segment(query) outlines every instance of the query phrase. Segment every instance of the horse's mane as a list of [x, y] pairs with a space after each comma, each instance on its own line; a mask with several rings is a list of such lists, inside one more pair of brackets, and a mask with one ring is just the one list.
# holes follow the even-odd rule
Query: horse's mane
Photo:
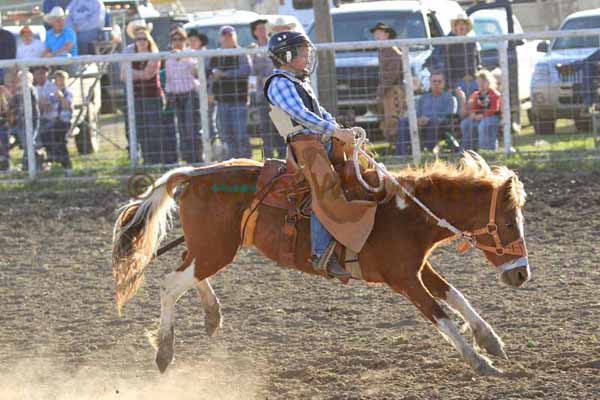
[[522, 183], [518, 178], [515, 172], [504, 166], [499, 166], [491, 168], [485, 160], [478, 154], [472, 151], [464, 152], [462, 157], [456, 165], [443, 160], [439, 160], [429, 163], [422, 167], [407, 167], [400, 172], [399, 179], [413, 181], [416, 187], [418, 187], [423, 184], [429, 184], [434, 181], [445, 181], [466, 186], [474, 186], [499, 187], [509, 181], [508, 201], [509, 201], [508, 207], [513, 208], [520, 208], [524, 206], [526, 195]]

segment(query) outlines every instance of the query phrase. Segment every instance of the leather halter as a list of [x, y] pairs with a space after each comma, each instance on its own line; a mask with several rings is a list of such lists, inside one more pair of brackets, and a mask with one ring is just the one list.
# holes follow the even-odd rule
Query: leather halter
[[[527, 250], [523, 238], [521, 237], [505, 246], [502, 245], [502, 242], [498, 233], [498, 227], [495, 220], [497, 201], [499, 191], [498, 187], [494, 187], [490, 206], [489, 221], [485, 227], [471, 231], [463, 231], [462, 235], [467, 241], [460, 244], [458, 249], [461, 253], [468, 249], [468, 245], [464, 244], [469, 244], [482, 250], [501, 256], [506, 255], [527, 256]], [[484, 235], [491, 235], [496, 246], [491, 246], [485, 245], [478, 241], [477, 237]]]

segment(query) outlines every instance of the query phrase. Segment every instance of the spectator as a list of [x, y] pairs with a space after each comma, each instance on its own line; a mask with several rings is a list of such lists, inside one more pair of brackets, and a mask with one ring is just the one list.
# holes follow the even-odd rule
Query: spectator
[[[381, 127], [385, 137], [388, 142], [392, 143], [397, 131], [398, 123], [398, 119], [405, 111], [405, 94], [402, 87], [403, 75], [402, 52], [395, 46], [378, 49], [379, 69], [379, 83], [377, 89], [377, 97], [383, 106], [383, 119], [381, 123]], [[374, 34], [374, 39], [379, 41], [395, 39], [397, 35], [394, 29], [382, 22], [378, 22], [370, 31]]]
[[20, 33], [20, 42], [17, 47], [16, 59], [39, 58], [43, 56], [45, 48], [44, 43], [40, 40], [34, 37], [34, 35], [31, 29], [27, 24], [21, 28]]
[[65, 26], [65, 13], [63, 9], [59, 7], [54, 7], [51, 12], [44, 17], [45, 21], [49, 23], [52, 27], [46, 34], [45, 49], [44, 55], [47, 57], [66, 57], [77, 56], [78, 54], [77, 40], [75, 32], [70, 28]]
[[[423, 147], [428, 150], [433, 150], [439, 139], [443, 131], [451, 129], [450, 122], [451, 115], [457, 113], [457, 100], [448, 92], [444, 90], [445, 88], [444, 75], [440, 72], [433, 72], [430, 77], [430, 92], [423, 94], [419, 99], [417, 105], [417, 120], [420, 131], [424, 133]], [[396, 147], [396, 155], [405, 155], [409, 154], [410, 132], [408, 118], [405, 117], [400, 119], [398, 130], [398, 137]]]
[[54, 90], [48, 93], [45, 99], [45, 112], [42, 114], [45, 121], [45, 130], [41, 132], [42, 142], [45, 146], [48, 154], [48, 160], [52, 162], [59, 162], [62, 166], [69, 173], [71, 169], [71, 162], [67, 148], [67, 138], [66, 136], [70, 129], [73, 110], [73, 95], [70, 89], [66, 85], [68, 78], [68, 73], [59, 69], [54, 74]]
[[[176, 124], [180, 140], [180, 153], [183, 160], [189, 163], [198, 163], [203, 162], [203, 155], [202, 140], [200, 135], [200, 99], [197, 91], [199, 86], [197, 75], [197, 59], [193, 57], [184, 57], [176, 59], [172, 58], [167, 60], [165, 65], [166, 73], [166, 82], [165, 89], [169, 103], [175, 112]], [[171, 48], [173, 52], [180, 52], [184, 50], [187, 37], [186, 31], [178, 27], [170, 32]]]
[[0, 85], [0, 171], [8, 170], [10, 165], [9, 160], [9, 151], [10, 147], [9, 138], [9, 105], [11, 94], [8, 88], [4, 85]]
[[473, 140], [476, 129], [478, 133], [478, 147], [481, 149], [496, 150], [497, 146], [497, 137], [499, 126], [499, 120], [498, 115], [500, 111], [501, 103], [501, 95], [492, 87], [494, 78], [488, 70], [482, 70], [477, 75], [478, 90], [472, 93], [467, 106], [470, 112], [470, 116], [461, 122], [462, 139], [462, 147], [465, 149], [473, 149], [477, 147]]
[[96, 54], [94, 44], [98, 39], [99, 34], [105, 24], [106, 8], [101, 0], [72, 0], [67, 8], [68, 14], [66, 21], [67, 26], [71, 27], [77, 34], [77, 46], [80, 55], [91, 54]]
[[[157, 129], [161, 124], [161, 112], [163, 108], [164, 96], [159, 77], [160, 65], [160, 60], [132, 62], [135, 118], [137, 139], [141, 149], [144, 164], [156, 164], [161, 163], [163, 144], [163, 130]], [[147, 29], [136, 29], [134, 37], [135, 41], [133, 49], [134, 53], [155, 53], [159, 51], [152, 37]], [[125, 80], [125, 71], [123, 67], [122, 72], [122, 80]]]
[[[8, 83], [13, 89], [14, 93], [9, 102], [9, 122], [14, 133], [17, 137], [23, 150], [22, 168], [25, 172], [28, 168], [28, 153], [27, 149], [28, 143], [27, 138], [24, 99], [25, 93], [23, 95], [21, 81], [22, 71], [11, 70], [6, 77]], [[39, 111], [36, 93], [33, 87], [33, 75], [28, 73], [29, 91], [26, 95], [30, 95], [32, 108], [33, 142], [35, 147], [37, 137], [39, 122]]]
[[[446, 45], [439, 45], [435, 47], [430, 58], [426, 64], [430, 70], [435, 70], [444, 71], [446, 81], [450, 90], [453, 91], [459, 86], [465, 93], [469, 97], [471, 93], [477, 89], [477, 84], [474, 78], [480, 63], [479, 44], [472, 42], [468, 43], [461, 43]], [[451, 22], [452, 30], [447, 37], [467, 36], [473, 30], [473, 24], [469, 17], [465, 14], [461, 12]]]
[[50, 124], [48, 117], [50, 109], [50, 105], [49, 98], [51, 94], [56, 92], [56, 87], [52, 80], [48, 79], [49, 67], [45, 66], [41, 66], [32, 68], [33, 80], [33, 85], [37, 96], [40, 115], [40, 124], [38, 134], [39, 140], [41, 146], [47, 148], [53, 144], [44, 142], [48, 137], [47, 131]]
[[[263, 146], [263, 158], [273, 158], [276, 150], [279, 159], [285, 159], [286, 155], [286, 145], [282, 137], [278, 133], [273, 125], [269, 115], [270, 107], [265, 97], [263, 88], [267, 78], [273, 73], [273, 64], [266, 51], [264, 54], [256, 54], [252, 56], [252, 73], [256, 78], [256, 88], [255, 101], [259, 116], [259, 130], [262, 138]], [[256, 47], [267, 48], [268, 40], [266, 25], [268, 21], [265, 19], [258, 19], [250, 24], [251, 34], [257, 42], [251, 46]]]
[[188, 40], [189, 48], [194, 51], [201, 50], [206, 50], [208, 43], [208, 37], [204, 34], [193, 28], [188, 34]]
[[[45, 15], [49, 14], [54, 7], [60, 7], [64, 10], [66, 10], [71, 0], [43, 0], [42, 5], [42, 13]], [[44, 25], [47, 31], [52, 28], [47, 22], [44, 22]]]
[[[209, 68], [213, 91], [217, 105], [217, 109], [221, 138], [227, 145], [229, 157], [251, 157], [251, 150], [250, 141], [247, 130], [248, 77], [251, 71], [251, 64], [248, 56], [243, 55], [237, 56], [219, 56], [211, 59]], [[223, 26], [220, 30], [219, 41], [223, 49], [239, 48], [235, 28], [231, 26]]]
[[[10, 60], [16, 58], [16, 42], [15, 38], [11, 32], [2, 28], [2, 18], [0, 18], [0, 60]], [[0, 68], [0, 85], [4, 83], [4, 69]]]

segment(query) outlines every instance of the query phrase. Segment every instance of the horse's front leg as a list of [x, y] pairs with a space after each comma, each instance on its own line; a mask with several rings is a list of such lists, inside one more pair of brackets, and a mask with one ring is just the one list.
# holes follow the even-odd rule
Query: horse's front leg
[[435, 325], [442, 334], [455, 348], [466, 362], [476, 371], [481, 374], [498, 374], [502, 372], [495, 368], [489, 359], [477, 352], [461, 335], [458, 329], [440, 305], [436, 301], [416, 274], [413, 276], [400, 276], [385, 280], [394, 290], [406, 296], [422, 313], [427, 318]]
[[466, 321], [471, 329], [476, 343], [490, 354], [507, 359], [503, 342], [493, 329], [477, 312], [466, 299], [460, 291], [451, 285], [438, 273], [433, 268], [429, 262], [426, 262], [421, 272], [422, 279], [427, 289], [431, 292], [433, 296], [444, 301]]
[[184, 264], [177, 270], [166, 275], [160, 287], [161, 309], [161, 315], [160, 326], [158, 334], [158, 348], [155, 361], [161, 373], [165, 371], [172, 361], [174, 353], [174, 327], [175, 305], [180, 296], [190, 289], [196, 284], [195, 273], [195, 264], [184, 260]]

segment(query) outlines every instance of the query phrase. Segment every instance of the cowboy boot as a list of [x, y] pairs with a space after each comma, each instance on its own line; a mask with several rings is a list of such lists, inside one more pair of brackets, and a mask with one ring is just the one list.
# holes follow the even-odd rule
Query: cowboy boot
[[350, 278], [351, 274], [342, 266], [334, 252], [337, 243], [333, 240], [324, 253], [324, 254], [319, 257], [315, 255], [312, 260], [313, 267], [317, 270], [325, 270], [327, 274], [330, 278]]

